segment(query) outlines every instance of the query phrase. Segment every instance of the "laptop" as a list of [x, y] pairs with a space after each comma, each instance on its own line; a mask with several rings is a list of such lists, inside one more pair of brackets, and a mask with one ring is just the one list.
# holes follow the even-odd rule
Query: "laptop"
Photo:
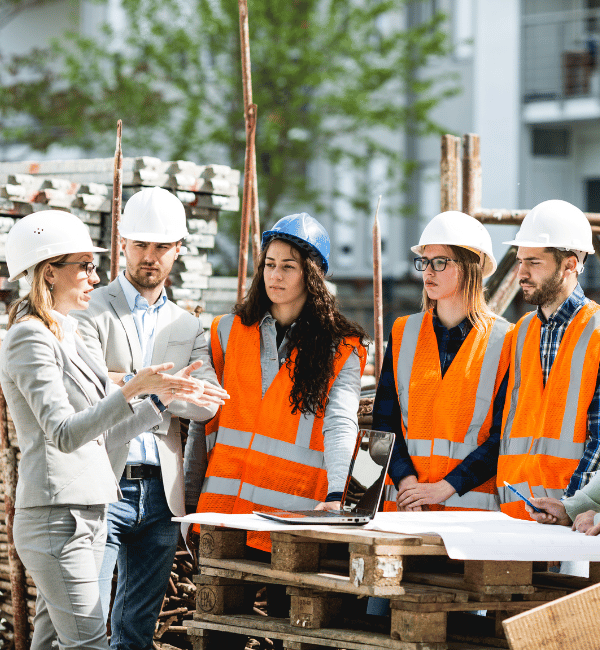
[[363, 429], [359, 430], [342, 498], [340, 510], [326, 511], [309, 510], [299, 511], [292, 510], [254, 511], [255, 514], [267, 519], [289, 524], [362, 525], [372, 520], [378, 510], [395, 439], [394, 433]]

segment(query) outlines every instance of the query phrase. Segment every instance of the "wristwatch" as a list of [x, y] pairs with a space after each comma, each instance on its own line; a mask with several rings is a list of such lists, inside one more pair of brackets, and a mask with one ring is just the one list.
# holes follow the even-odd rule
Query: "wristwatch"
[[124, 384], [128, 382], [132, 379], [133, 379], [136, 373], [134, 371], [133, 373], [129, 373], [124, 375], [122, 379], [122, 380]]

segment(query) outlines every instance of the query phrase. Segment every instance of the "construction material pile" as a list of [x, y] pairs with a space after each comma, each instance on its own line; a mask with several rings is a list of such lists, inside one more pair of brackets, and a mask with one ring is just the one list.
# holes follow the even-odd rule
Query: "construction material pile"
[[[209, 292], [212, 297], [218, 297], [218, 287], [213, 287], [211, 282], [212, 268], [208, 258], [209, 251], [214, 248], [220, 210], [239, 211], [239, 192], [240, 172], [224, 165], [199, 165], [186, 161], [162, 161], [154, 157], [123, 158], [123, 203], [134, 193], [146, 186], [161, 186], [174, 192], [185, 206], [189, 235], [184, 242], [188, 252], [176, 261], [170, 279], [171, 297], [177, 304], [191, 312], [202, 313], [202, 324], [207, 326], [219, 311], [214, 312], [205, 300], [204, 292]], [[79, 217], [89, 227], [92, 238], [96, 244], [110, 249], [113, 170], [114, 159], [87, 159], [85, 160], [0, 163], [0, 277], [8, 274], [2, 270], [5, 257], [4, 248], [8, 231], [19, 218], [36, 211], [48, 209], [65, 209]], [[6, 310], [6, 302], [27, 290], [27, 286], [23, 280], [20, 287], [9, 285], [5, 279], [0, 279], [0, 313]], [[106, 255], [100, 259], [99, 273], [102, 285], [107, 283], [110, 267], [110, 258]]]

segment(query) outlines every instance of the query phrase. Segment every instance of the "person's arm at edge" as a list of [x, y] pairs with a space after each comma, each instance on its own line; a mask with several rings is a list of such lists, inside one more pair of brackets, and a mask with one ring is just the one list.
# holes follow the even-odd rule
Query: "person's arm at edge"
[[353, 350], [332, 385], [329, 395], [329, 402], [326, 408], [323, 423], [324, 449], [325, 463], [328, 479], [328, 494], [325, 502], [337, 502], [341, 500], [358, 430], [358, 411], [361, 387], [360, 374], [360, 360], [357, 353]]
[[564, 497], [572, 497], [576, 491], [582, 489], [591, 479], [600, 468], [600, 373], [599, 373], [593, 398], [588, 409], [588, 436], [586, 441], [583, 455], [565, 490]]

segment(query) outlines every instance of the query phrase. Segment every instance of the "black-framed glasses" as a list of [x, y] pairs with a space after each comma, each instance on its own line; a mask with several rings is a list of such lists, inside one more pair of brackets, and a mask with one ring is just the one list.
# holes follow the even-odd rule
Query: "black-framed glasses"
[[52, 266], [61, 267], [69, 265], [79, 265], [86, 273], [90, 278], [97, 268], [97, 266], [93, 262], [89, 262], [83, 261], [85, 262], [68, 262], [52, 263]]
[[417, 271], [425, 271], [428, 266], [431, 265], [432, 269], [437, 272], [444, 271], [446, 267], [448, 262], [457, 262], [457, 260], [445, 257], [435, 257], [430, 259], [425, 257], [420, 257], [414, 258], [414, 266]]

